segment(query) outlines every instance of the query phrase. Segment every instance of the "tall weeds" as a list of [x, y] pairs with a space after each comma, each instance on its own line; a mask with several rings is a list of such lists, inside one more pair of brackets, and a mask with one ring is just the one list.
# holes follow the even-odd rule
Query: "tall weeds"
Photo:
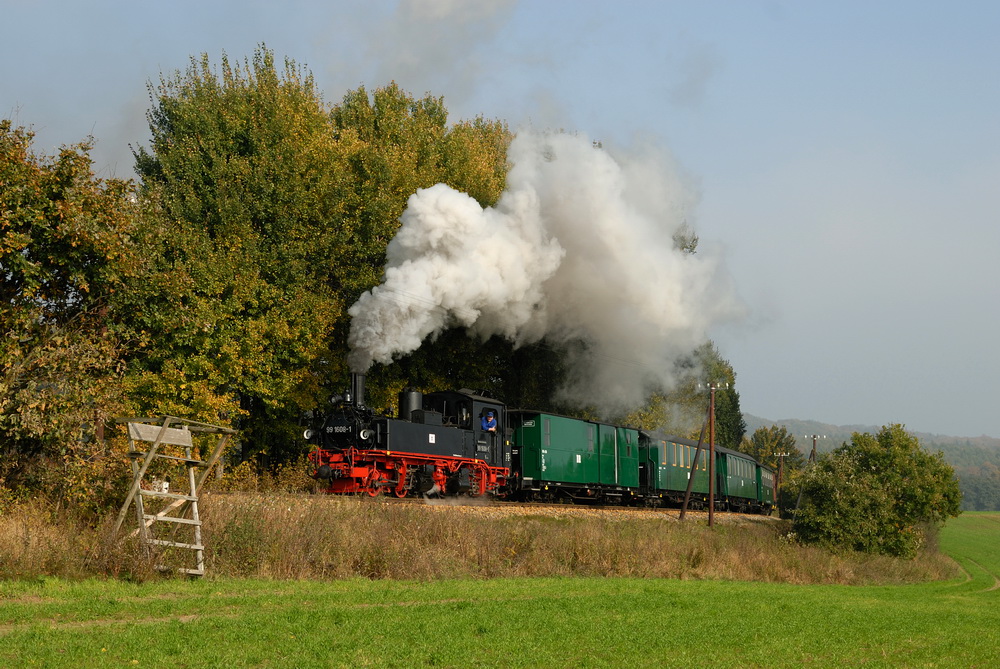
[[951, 561], [936, 554], [925, 554], [911, 561], [852, 554], [839, 555], [798, 544], [781, 536], [787, 525], [779, 521], [717, 526], [713, 529], [695, 522], [682, 524], [663, 514], [618, 519], [613, 511], [579, 517], [502, 514], [481, 506], [399, 505], [369, 499], [239, 494], [208, 496], [203, 504], [208, 568], [211, 574], [286, 579], [337, 579], [357, 577], [401, 579], [480, 578], [545, 576], [626, 576], [655, 578], [718, 579], [777, 582], [858, 584], [915, 582], [951, 577], [956, 572]]
[[[571, 515], [515, 515], [491, 506], [401, 505], [378, 500], [272, 493], [210, 493], [203, 495], [200, 505], [207, 572], [210, 578], [243, 577], [278, 579], [379, 579], [508, 578], [542, 576], [588, 576], [740, 580], [773, 582], [858, 584], [918, 582], [955, 576], [954, 563], [937, 553], [926, 553], [913, 560], [850, 554], [839, 555], [800, 545], [784, 536], [788, 526], [782, 521], [750, 522], [708, 528], [703, 522], [678, 523], [674, 514], [622, 514], [610, 511]], [[106, 576], [139, 580], [162, 577], [151, 567], [164, 556], [150, 556], [134, 538], [112, 537], [113, 515], [97, 526], [31, 502], [0, 509], [0, 578], [30, 578], [56, 576], [70, 579]]]

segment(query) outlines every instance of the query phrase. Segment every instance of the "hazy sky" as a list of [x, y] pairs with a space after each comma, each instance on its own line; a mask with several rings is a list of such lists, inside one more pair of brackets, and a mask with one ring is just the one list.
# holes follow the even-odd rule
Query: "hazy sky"
[[362, 84], [371, 89], [395, 80], [408, 92], [443, 96], [453, 120], [481, 115], [519, 125], [580, 131], [622, 154], [655, 147], [670, 153], [701, 199], [692, 221], [706, 250], [720, 247], [750, 316], [713, 334], [725, 357], [735, 366], [743, 410], [772, 419], [797, 418], [840, 424], [903, 423], [912, 430], [954, 435], [1000, 435], [1000, 355], [997, 348], [1000, 319], [1000, 2], [686, 0], [611, 3], [603, 0], [284, 2], [246, 0], [146, 2], [0, 0], [0, 116], [36, 130], [36, 151], [47, 153], [94, 135], [96, 168], [101, 176], [133, 177], [130, 145], [146, 143], [147, 82], [188, 67], [190, 56], [245, 58], [261, 43], [311, 70], [329, 103]]

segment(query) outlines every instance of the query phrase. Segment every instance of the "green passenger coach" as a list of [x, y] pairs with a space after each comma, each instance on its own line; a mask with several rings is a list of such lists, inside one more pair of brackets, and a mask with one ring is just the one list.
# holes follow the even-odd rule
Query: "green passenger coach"
[[702, 452], [698, 455], [698, 442], [691, 440], [654, 433], [642, 432], [644, 458], [640, 476], [648, 487], [650, 494], [672, 505], [678, 505], [682, 503], [688, 487], [688, 480], [694, 470], [690, 502], [692, 508], [702, 508], [707, 504], [709, 489], [709, 477], [708, 468], [709, 456], [707, 443], [702, 444]]
[[[573, 418], [539, 411], [511, 410], [507, 412], [510, 444], [512, 478], [508, 487], [508, 496], [513, 499], [644, 505], [653, 507], [678, 506], [684, 502], [690, 480], [690, 509], [707, 509], [709, 497], [709, 445], [688, 439], [595, 421]], [[774, 505], [774, 476], [771, 470], [758, 464], [751, 456], [721, 447], [716, 447], [716, 509], [770, 513]]]
[[757, 463], [751, 456], [724, 448], [716, 448], [717, 460], [716, 473], [718, 484], [717, 488], [719, 497], [730, 500], [729, 504], [734, 510], [745, 511], [759, 500], [759, 484], [757, 472]]

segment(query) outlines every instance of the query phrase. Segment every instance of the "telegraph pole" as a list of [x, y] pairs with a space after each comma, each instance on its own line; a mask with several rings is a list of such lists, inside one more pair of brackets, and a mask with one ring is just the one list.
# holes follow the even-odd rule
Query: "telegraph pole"
[[703, 445], [706, 431], [710, 421], [710, 412], [706, 417], [705, 421], [702, 426], [694, 456], [693, 461], [690, 465], [690, 469], [688, 473], [688, 478], [685, 495], [681, 510], [679, 517], [680, 522], [684, 520], [688, 507], [699, 460]]
[[783, 461], [784, 457], [789, 456], [789, 452], [784, 452], [782, 453], [774, 453], [778, 458], [779, 463], [778, 467], [777, 478], [775, 486], [775, 506], [779, 506], [779, 497], [783, 471]]
[[714, 515], [716, 482], [715, 431], [716, 416], [715, 415], [715, 394], [717, 389], [723, 387], [728, 388], [728, 383], [722, 384], [712, 383], [709, 385], [710, 391], [710, 409], [709, 416], [710, 420], [709, 441], [709, 510], [708, 523], [709, 527], [714, 527]]
[[821, 438], [826, 438], [826, 435], [820, 435], [815, 434], [811, 435], [803, 435], [807, 438], [812, 438], [812, 448], [809, 456], [807, 462], [809, 463], [813, 463], [816, 461], [817, 453], [817, 440]]
[[709, 431], [709, 499], [708, 526], [713, 528], [714, 524], [715, 480], [715, 387], [713, 383], [710, 387]]
[[[807, 468], [810, 465], [815, 463], [817, 456], [817, 440], [821, 438], [826, 438], [826, 435], [811, 434], [813, 435], [803, 435], [807, 438], [812, 438], [812, 448], [806, 464]], [[793, 514], [793, 520], [797, 512], [801, 501], [802, 493], [801, 486]]]

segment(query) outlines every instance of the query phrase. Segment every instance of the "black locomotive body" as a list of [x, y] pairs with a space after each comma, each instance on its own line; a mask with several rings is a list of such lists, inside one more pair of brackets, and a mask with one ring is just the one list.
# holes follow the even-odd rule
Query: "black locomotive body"
[[364, 376], [352, 375], [352, 387], [306, 436], [318, 447], [309, 455], [315, 467], [314, 477], [327, 485], [326, 491], [333, 493], [366, 493], [373, 496], [386, 492], [401, 497], [413, 494], [439, 493], [500, 494], [508, 478], [511, 457], [506, 425], [506, 408], [502, 403], [467, 390], [437, 392], [426, 394], [406, 389], [399, 396], [399, 415], [395, 417], [377, 416], [364, 405]]

